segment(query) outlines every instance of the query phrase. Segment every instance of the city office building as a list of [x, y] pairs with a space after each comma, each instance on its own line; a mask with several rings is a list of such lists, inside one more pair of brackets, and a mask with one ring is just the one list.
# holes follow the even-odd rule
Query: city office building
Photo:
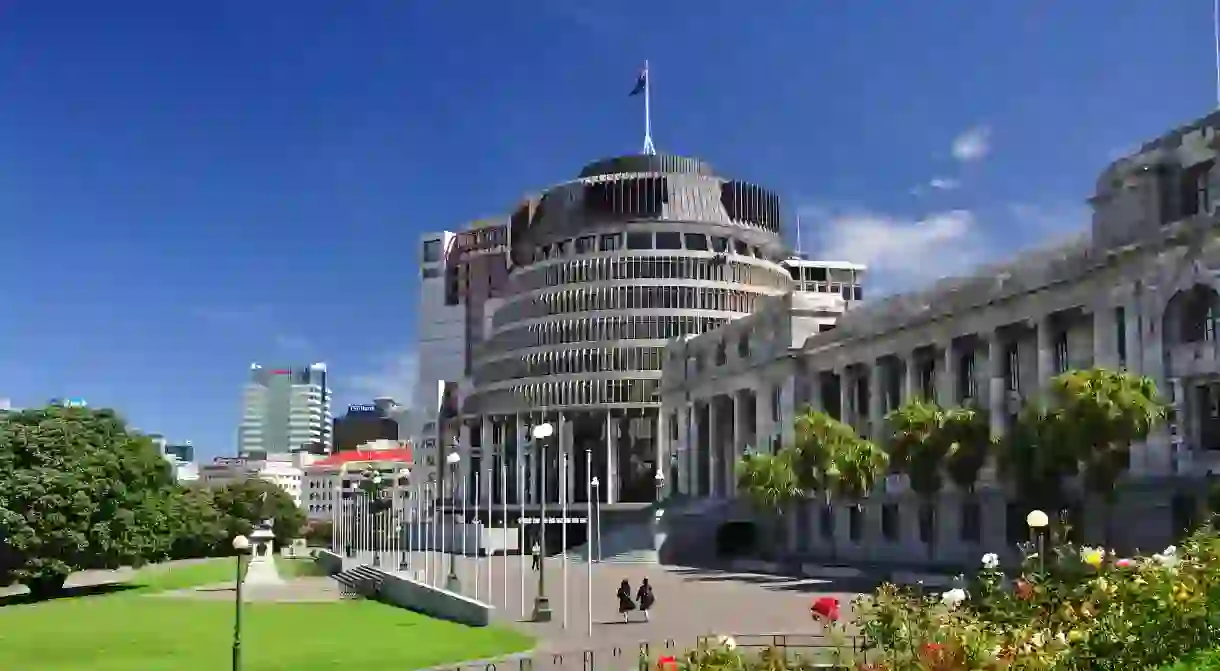
[[417, 338], [418, 376], [410, 424], [406, 436], [415, 444], [413, 475], [419, 483], [439, 479], [438, 465], [444, 457], [442, 447], [451, 446], [457, 438], [461, 382], [470, 375], [475, 350], [481, 342], [486, 329], [486, 316], [494, 310], [507, 278], [507, 222], [493, 219], [477, 221], [464, 231], [427, 233], [421, 236], [421, 284], [418, 314]]
[[302, 494], [302, 505], [311, 520], [332, 520], [338, 513], [337, 505], [344, 492], [354, 491], [362, 480], [371, 473], [380, 474], [388, 483], [394, 511], [403, 512], [409, 504], [411, 484], [410, 469], [412, 458], [411, 444], [396, 440], [380, 439], [362, 445], [360, 449], [340, 451], [303, 467]]
[[250, 380], [245, 386], [243, 400], [243, 416], [238, 433], [238, 450], [240, 456], [259, 458], [271, 453], [289, 453], [297, 451], [327, 452], [333, 446], [331, 404], [331, 391], [328, 384], [326, 364], [316, 363], [306, 367], [286, 367], [264, 368], [255, 362], [250, 369]]
[[376, 398], [373, 403], [349, 405], [346, 413], [342, 416], [334, 419], [333, 428], [334, 451], [339, 452], [355, 450], [367, 443], [381, 439], [398, 440], [400, 431], [398, 419], [406, 413], [390, 397]]
[[228, 457], [216, 457], [212, 463], [198, 466], [197, 473], [198, 483], [205, 487], [219, 487], [256, 478], [275, 484], [289, 495], [299, 507], [302, 503], [302, 486], [305, 470], [312, 464], [323, 458], [310, 452], [298, 451], [290, 454], [282, 453], [270, 453], [260, 458]]
[[[778, 420], [790, 426], [793, 408], [807, 404], [851, 424], [861, 434], [883, 440], [885, 413], [915, 398], [931, 399], [944, 406], [972, 406], [986, 411], [995, 438], [1006, 435], [1024, 404], [1037, 397], [1051, 378], [1064, 370], [1093, 367], [1120, 369], [1150, 377], [1172, 406], [1168, 421], [1132, 450], [1129, 468], [1111, 502], [1091, 496], [1089, 505], [1073, 510], [1073, 527], [1086, 541], [1123, 549], [1161, 547], [1203, 517], [1208, 477], [1220, 467], [1220, 346], [1216, 315], [1220, 315], [1219, 166], [1220, 113], [1213, 113], [1150, 142], [1107, 167], [1097, 179], [1090, 234], [981, 268], [969, 275], [941, 280], [927, 289], [874, 301], [847, 312], [831, 330], [813, 334], [800, 346], [747, 365], [730, 359], [691, 373], [681, 360], [688, 343], [672, 344], [663, 403], [698, 416], [698, 421], [678, 422], [678, 491], [719, 505], [700, 508], [700, 519], [718, 522], [728, 518], [736, 492], [720, 468], [708, 468], [708, 457], [739, 455], [750, 428], [740, 426], [725, 400], [737, 387], [716, 382], [784, 367], [794, 399], [780, 408]], [[924, 562], [931, 565], [965, 565], [987, 551], [1014, 561], [1016, 543], [1026, 538], [1025, 509], [1010, 497], [993, 462], [986, 465], [973, 492], [961, 492], [949, 485], [933, 502], [914, 495], [904, 475], [888, 476], [873, 495], [861, 502], [809, 501], [788, 511], [788, 554], [817, 561]], [[715, 526], [681, 515], [668, 528], [673, 546], [708, 548]]]

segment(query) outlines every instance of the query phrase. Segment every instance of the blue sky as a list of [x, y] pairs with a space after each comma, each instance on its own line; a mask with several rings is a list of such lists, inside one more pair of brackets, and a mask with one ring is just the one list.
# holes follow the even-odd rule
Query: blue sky
[[879, 286], [895, 291], [1085, 226], [1092, 179], [1108, 161], [1169, 127], [1204, 114], [1216, 104], [1210, 1], [1016, 0], [980, 3], [778, 0], [763, 1], [413, 0], [210, 0], [197, 2], [9, 0], [0, 3], [0, 391], [20, 406], [68, 395], [119, 408], [139, 427], [196, 443], [207, 456], [231, 452], [248, 362], [328, 362], [341, 405], [387, 391], [405, 399], [412, 382], [418, 235], [505, 211], [524, 193], [570, 178], [590, 159], [637, 151], [643, 135], [640, 100], [626, 97], [645, 58], [652, 62], [654, 135], [658, 150], [705, 157], [723, 173], [769, 185], [784, 195], [789, 212], [802, 211], [803, 246], [809, 253], [870, 263]]

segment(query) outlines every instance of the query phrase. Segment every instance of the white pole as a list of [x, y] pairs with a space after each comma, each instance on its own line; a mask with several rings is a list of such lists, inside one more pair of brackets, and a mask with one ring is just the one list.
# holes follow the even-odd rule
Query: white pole
[[[503, 605], [507, 608], [508, 598], [508, 590], [507, 579], [508, 571], [507, 538], [507, 508], [508, 504], [507, 491], [506, 449], [502, 449], [499, 464], [501, 497], [500, 506], [502, 517], [501, 553], [502, 557], [502, 579]], [[490, 572], [491, 555], [488, 555], [489, 570]], [[492, 585], [489, 581], [489, 596]], [[489, 527], [491, 522], [491, 518], [489, 513]]]
[[1214, 52], [1215, 56], [1217, 106], [1220, 107], [1220, 0], [1214, 0], [1213, 5]]
[[587, 633], [591, 638], [593, 631], [593, 576], [592, 545], [593, 535], [592, 514], [593, 498], [592, 481], [590, 474], [592, 463], [592, 448], [586, 448], [586, 545], [587, 575]]
[[440, 519], [440, 508], [438, 502], [440, 495], [440, 482], [432, 484], [429, 499], [431, 510], [432, 541], [431, 545], [432, 565], [432, 586], [440, 585], [441, 558], [437, 553], [443, 550], [441, 538]]
[[655, 154], [655, 150], [652, 139], [651, 132], [651, 121], [650, 117], [651, 107], [650, 95], [651, 79], [648, 62], [646, 59], [644, 67], [644, 96], [645, 118], [645, 137], [643, 151], [644, 154]]
[[[493, 471], [497, 450], [496, 446], [490, 446], [488, 453], [493, 462], [487, 470], [489, 477], [484, 486], [487, 492], [486, 500], [488, 513], [490, 522], [493, 506], [493, 498], [494, 482], [490, 476]], [[489, 555], [486, 568], [489, 597], [489, 602], [492, 588], [492, 559]], [[479, 466], [482, 470], [482, 461]], [[479, 568], [476, 564], [476, 572]]]
[[[480, 475], [477, 470], [473, 473], [474, 481], [474, 515], [476, 520], [480, 519], [479, 510]], [[476, 560], [474, 572], [474, 597], [477, 601], [479, 597], [479, 577], [480, 573]], [[477, 558], [478, 548], [476, 545], [476, 556]], [[474, 467], [472, 462], [471, 467]], [[487, 587], [490, 589], [490, 585]]]
[[[519, 554], [520, 594], [521, 618], [526, 617], [525, 585], [525, 557], [529, 543], [526, 532], [525, 517], [525, 491], [525, 465], [523, 459], [518, 459], [519, 516]], [[522, 450], [528, 450], [531, 441], [527, 438]]]
[[420, 551], [421, 543], [421, 524], [422, 510], [421, 506], [422, 496], [422, 488], [421, 483], [416, 483], [413, 487], [413, 507], [411, 536], [412, 542], [410, 560], [412, 572], [412, 577], [417, 580], [421, 578], [420, 568], [414, 555]]
[[[566, 629], [568, 622], [568, 587], [567, 524], [569, 491], [567, 477], [569, 468], [567, 446], [560, 454], [560, 464], [561, 524], [561, 538], [562, 552], [561, 556], [562, 598], [562, 628]], [[561, 431], [565, 430], [561, 421]]]
[[[462, 524], [461, 528], [462, 534], [462, 560], [465, 565], [468, 555], [468, 547], [467, 540], [468, 536], [467, 529], [468, 522], [467, 509], [467, 493], [466, 480], [463, 476], [460, 483], [460, 496], [462, 500]], [[455, 470], [460, 472], [460, 468]]]

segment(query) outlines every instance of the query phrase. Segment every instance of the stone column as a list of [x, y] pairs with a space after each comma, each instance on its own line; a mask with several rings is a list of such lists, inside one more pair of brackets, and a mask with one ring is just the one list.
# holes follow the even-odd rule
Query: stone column
[[881, 358], [873, 360], [868, 380], [869, 402], [869, 426], [868, 435], [871, 440], [878, 441], [884, 434], [884, 384], [885, 366]]
[[1036, 325], [1037, 372], [1039, 388], [1043, 388], [1056, 373], [1055, 369], [1054, 340], [1055, 330], [1051, 315], [1046, 315], [1039, 320]]
[[733, 423], [732, 430], [732, 459], [726, 471], [726, 491], [730, 496], [735, 497], [737, 493], [736, 480], [736, 467], [744, 455], [745, 443], [745, 437], [743, 416], [745, 412], [745, 405], [742, 401], [742, 394], [740, 390], [736, 390], [731, 393], [731, 402]]
[[689, 407], [688, 414], [688, 424], [689, 438], [687, 449], [687, 471], [686, 476], [688, 491], [691, 496], [700, 496], [703, 488], [699, 482], [699, 464], [706, 447], [700, 431], [700, 423], [702, 415], [702, 409], [698, 402], [692, 402]]
[[718, 419], [717, 396], [711, 396], [708, 402], [708, 422], [707, 426], [708, 432], [707, 440], [709, 469], [708, 478], [708, 496], [714, 498], [721, 494], [717, 482], [718, 476], [720, 441]]
[[795, 415], [795, 377], [789, 376], [780, 387], [779, 420], [780, 424], [779, 432], [781, 447], [791, 446], [795, 441], [795, 428], [793, 420]]
[[607, 412], [605, 422], [606, 458], [605, 478], [602, 483], [603, 499], [604, 503], [616, 503], [614, 483], [616, 475], [615, 471], [616, 453], [615, 445], [618, 427], [611, 412]]
[[678, 483], [673, 483], [679, 493], [690, 496], [692, 493], [690, 489], [688, 456], [690, 452], [690, 413], [688, 405], [684, 404], [676, 409], [678, 435], [676, 443], [672, 446], [677, 457], [678, 475]]
[[826, 408], [823, 396], [822, 375], [820, 371], [813, 371], [808, 374], [810, 382], [810, 404], [813, 410], [821, 412], [825, 412]]
[[491, 416], [484, 415], [481, 419], [481, 457], [478, 493], [476, 492], [477, 500], [485, 504], [487, 500], [487, 493], [491, 491], [493, 484], [492, 478], [493, 474], [495, 447], [493, 443], [493, 420]]
[[916, 399], [920, 394], [918, 382], [919, 361], [915, 350], [911, 350], [905, 360], [904, 373], [903, 396], [902, 403], [908, 403]]
[[[1141, 316], [1141, 330], [1142, 374], [1151, 378], [1164, 395], [1174, 391], [1174, 405], [1177, 406], [1184, 394], [1178, 393], [1182, 390], [1173, 388], [1173, 381], [1167, 378], [1164, 363], [1164, 343], [1160, 312], [1151, 309], [1150, 295], [1138, 303]], [[1146, 442], [1145, 457], [1145, 466], [1147, 474], [1160, 475], [1168, 472], [1173, 437], [1166, 424], [1162, 423], [1153, 430]], [[1181, 421], [1180, 413], [1176, 421]]]
[[1114, 312], [1108, 301], [1101, 301], [1093, 306], [1093, 366], [1113, 370], [1118, 369], [1118, 358], [1115, 340], [1117, 325], [1114, 320]]
[[517, 479], [516, 486], [510, 490], [510, 495], [516, 503], [521, 503], [521, 499], [527, 500], [523, 478], [525, 470], [524, 449], [527, 438], [524, 415], [518, 414], [515, 417], [516, 445], [516, 462], [513, 469], [513, 478]]
[[462, 458], [459, 466], [460, 482], [465, 488], [466, 500], [473, 501], [476, 492], [471, 474], [472, 460], [471, 436], [472, 432], [470, 424], [462, 421], [459, 440], [460, 447], [458, 451]]
[[943, 361], [938, 378], [939, 386], [937, 402], [943, 407], [957, 407], [960, 403], [957, 392], [958, 362], [958, 353], [955, 348], [953, 339], [949, 339], [942, 346]]
[[1142, 374], [1143, 369], [1142, 360], [1143, 346], [1142, 348], [1141, 315], [1139, 301], [1133, 296], [1124, 303], [1124, 326], [1126, 362], [1126, 369], [1133, 374]]
[[840, 404], [840, 421], [846, 424], [854, 426], [853, 389], [853, 377], [850, 367], [843, 367], [836, 372], [839, 382]]
[[1004, 436], [1007, 387], [1004, 375], [1004, 344], [998, 330], [986, 335], [988, 346], [988, 404], [991, 433], [995, 438]]
[[774, 425], [771, 412], [771, 385], [764, 379], [755, 389], [755, 404], [754, 408], [756, 429], [755, 434], [755, 439], [753, 447], [756, 452], [769, 452], [774, 432]]

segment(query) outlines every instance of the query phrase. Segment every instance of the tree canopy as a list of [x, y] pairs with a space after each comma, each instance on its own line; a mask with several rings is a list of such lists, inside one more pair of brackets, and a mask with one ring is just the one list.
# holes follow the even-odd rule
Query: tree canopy
[[216, 489], [212, 492], [212, 503], [223, 520], [227, 539], [240, 534], [249, 535], [256, 525], [267, 519], [273, 520], [276, 547], [285, 547], [291, 540], [300, 537], [306, 521], [306, 515], [287, 492], [273, 483], [258, 479], [250, 479], [231, 483]]
[[81, 570], [116, 568], [123, 565], [139, 565], [166, 555], [172, 543], [166, 498], [175, 490], [170, 468], [147, 437], [129, 431], [123, 419], [109, 409], [52, 406], [46, 408], [0, 413], [0, 573], [28, 586], [38, 596], [59, 590], [70, 573]]

